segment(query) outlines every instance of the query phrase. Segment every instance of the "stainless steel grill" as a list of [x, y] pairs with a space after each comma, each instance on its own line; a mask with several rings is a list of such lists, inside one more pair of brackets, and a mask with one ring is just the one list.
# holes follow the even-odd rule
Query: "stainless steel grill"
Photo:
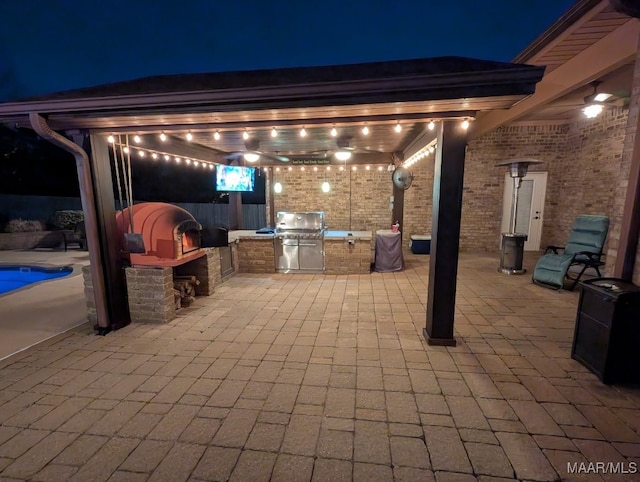
[[295, 213], [291, 212], [278, 212], [276, 216], [275, 250], [276, 266], [279, 272], [324, 272], [324, 212]]

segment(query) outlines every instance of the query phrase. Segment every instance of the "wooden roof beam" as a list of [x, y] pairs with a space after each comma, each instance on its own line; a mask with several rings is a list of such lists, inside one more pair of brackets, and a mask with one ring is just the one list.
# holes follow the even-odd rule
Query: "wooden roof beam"
[[470, 130], [469, 138], [474, 139], [505, 124], [515, 121], [529, 113], [598, 78], [634, 60], [640, 36], [640, 22], [634, 19], [629, 19], [629, 21], [564, 64], [543, 77], [536, 87], [536, 92], [507, 110], [486, 112], [479, 113]]

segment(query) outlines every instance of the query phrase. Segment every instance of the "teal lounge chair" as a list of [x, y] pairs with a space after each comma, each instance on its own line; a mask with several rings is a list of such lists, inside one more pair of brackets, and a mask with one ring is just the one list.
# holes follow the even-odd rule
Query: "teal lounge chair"
[[[571, 280], [570, 291], [574, 289], [584, 272], [589, 268], [594, 268], [598, 276], [602, 276], [599, 269], [605, 263], [601, 260], [603, 247], [608, 232], [609, 222], [608, 217], [597, 215], [580, 215], [574, 221], [566, 247], [551, 246], [547, 247], [543, 256], [538, 260], [533, 273], [533, 282], [542, 286], [551, 287], [562, 290], [566, 278]], [[581, 266], [579, 273], [571, 276], [568, 269], [573, 266]]]

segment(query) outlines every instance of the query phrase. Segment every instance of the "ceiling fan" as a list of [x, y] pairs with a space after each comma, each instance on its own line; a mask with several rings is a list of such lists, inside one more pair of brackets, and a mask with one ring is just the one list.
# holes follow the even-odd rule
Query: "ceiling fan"
[[314, 151], [309, 154], [320, 155], [324, 158], [328, 157], [332, 155], [339, 161], [346, 161], [350, 159], [354, 153], [374, 153], [378, 154], [382, 153], [381, 151], [366, 149], [351, 147], [351, 137], [340, 137], [336, 139], [336, 148], [334, 149]]
[[245, 150], [233, 152], [224, 155], [224, 159], [231, 161], [239, 159], [243, 159], [250, 163], [257, 162], [258, 160], [265, 159], [282, 162], [289, 162], [290, 160], [288, 157], [262, 151], [259, 148], [261, 142], [257, 139], [250, 139], [245, 141]]

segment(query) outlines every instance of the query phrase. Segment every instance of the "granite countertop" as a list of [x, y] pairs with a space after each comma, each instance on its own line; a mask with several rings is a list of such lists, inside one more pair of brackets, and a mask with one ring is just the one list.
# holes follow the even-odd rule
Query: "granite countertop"
[[[325, 233], [325, 240], [332, 240], [362, 239], [369, 240], [373, 237], [371, 231], [359, 231], [337, 230], [327, 230]], [[259, 234], [254, 230], [233, 230], [228, 232], [228, 239], [230, 243], [234, 242], [240, 239], [250, 239], [254, 240], [257, 239], [272, 240], [275, 235], [273, 234]]]
[[325, 232], [325, 240], [332, 240], [359, 239], [372, 239], [372, 235], [371, 231], [358, 231], [336, 230], [329, 230]]
[[228, 240], [230, 243], [236, 241], [240, 239], [260, 239], [271, 240], [274, 238], [274, 234], [270, 233], [264, 234], [260, 234], [256, 233], [256, 230], [233, 230], [228, 232]]

